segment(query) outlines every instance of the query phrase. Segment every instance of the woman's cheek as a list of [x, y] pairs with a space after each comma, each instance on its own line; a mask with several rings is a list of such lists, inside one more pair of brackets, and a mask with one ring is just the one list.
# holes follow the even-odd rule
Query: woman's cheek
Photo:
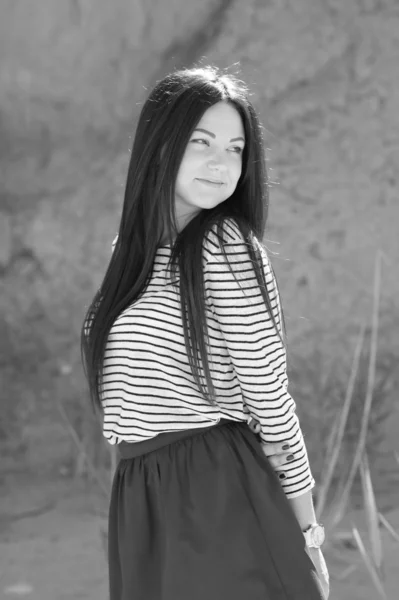
[[242, 169], [242, 164], [241, 160], [237, 160], [239, 161], [235, 161], [234, 164], [231, 165], [231, 172], [233, 175], [232, 179], [233, 178], [235, 182], [236, 183], [237, 183], [241, 175]]

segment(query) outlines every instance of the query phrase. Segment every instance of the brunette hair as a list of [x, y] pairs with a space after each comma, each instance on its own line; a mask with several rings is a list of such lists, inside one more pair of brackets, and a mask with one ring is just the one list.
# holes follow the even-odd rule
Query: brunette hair
[[[81, 349], [83, 365], [93, 406], [101, 410], [101, 387], [105, 348], [110, 330], [117, 316], [144, 293], [150, 279], [156, 253], [165, 230], [173, 240], [173, 232], [178, 234], [171, 246], [170, 267], [175, 273], [178, 265], [180, 276], [180, 293], [186, 349], [193, 375], [201, 393], [212, 404], [216, 404], [215, 393], [210, 373], [205, 341], [207, 333], [204, 303], [202, 257], [203, 242], [213, 225], [217, 226], [217, 234], [225, 257], [223, 225], [226, 219], [233, 219], [238, 226], [247, 246], [264, 301], [282, 342], [285, 347], [285, 326], [283, 313], [281, 308], [282, 324], [280, 332], [272, 309], [264, 275], [259, 245], [265, 248], [262, 242], [265, 233], [269, 201], [267, 171], [262, 136], [262, 128], [256, 111], [250, 99], [247, 86], [234, 75], [212, 66], [176, 70], [158, 82], [143, 105], [137, 126], [127, 176], [122, 213], [115, 248], [103, 280], [87, 310], [81, 332]], [[203, 210], [196, 214], [181, 231], [177, 232], [174, 208], [174, 192], [177, 173], [191, 135], [206, 110], [211, 106], [224, 100], [236, 108], [242, 119], [246, 142], [242, 157], [242, 172], [234, 192], [230, 197], [213, 209]], [[205, 375], [207, 388], [202, 385], [199, 373], [201, 359]]]

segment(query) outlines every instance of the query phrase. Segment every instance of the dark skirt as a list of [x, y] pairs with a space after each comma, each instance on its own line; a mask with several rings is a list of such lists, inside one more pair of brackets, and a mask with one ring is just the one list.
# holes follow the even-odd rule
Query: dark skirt
[[140, 443], [120, 443], [119, 448], [121, 456], [113, 481], [109, 515], [109, 566], [110, 600], [323, 600], [323, 592], [314, 566], [305, 548], [304, 536], [275, 472], [263, 452], [257, 435], [244, 423], [223, 419], [217, 425], [180, 432], [165, 433]]

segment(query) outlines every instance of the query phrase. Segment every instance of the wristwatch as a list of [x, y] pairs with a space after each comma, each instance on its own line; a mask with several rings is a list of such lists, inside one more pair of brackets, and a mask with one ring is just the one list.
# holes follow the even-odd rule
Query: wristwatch
[[320, 548], [323, 543], [324, 543], [325, 539], [325, 534], [324, 525], [316, 523], [311, 525], [305, 530], [303, 532], [307, 546], [310, 548]]

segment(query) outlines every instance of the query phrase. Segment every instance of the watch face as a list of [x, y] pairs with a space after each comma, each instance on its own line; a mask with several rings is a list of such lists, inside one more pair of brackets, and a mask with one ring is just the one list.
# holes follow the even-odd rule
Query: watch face
[[321, 546], [323, 543], [325, 539], [325, 535], [324, 528], [321, 526], [317, 526], [312, 530], [312, 535], [314, 542], [317, 546]]

